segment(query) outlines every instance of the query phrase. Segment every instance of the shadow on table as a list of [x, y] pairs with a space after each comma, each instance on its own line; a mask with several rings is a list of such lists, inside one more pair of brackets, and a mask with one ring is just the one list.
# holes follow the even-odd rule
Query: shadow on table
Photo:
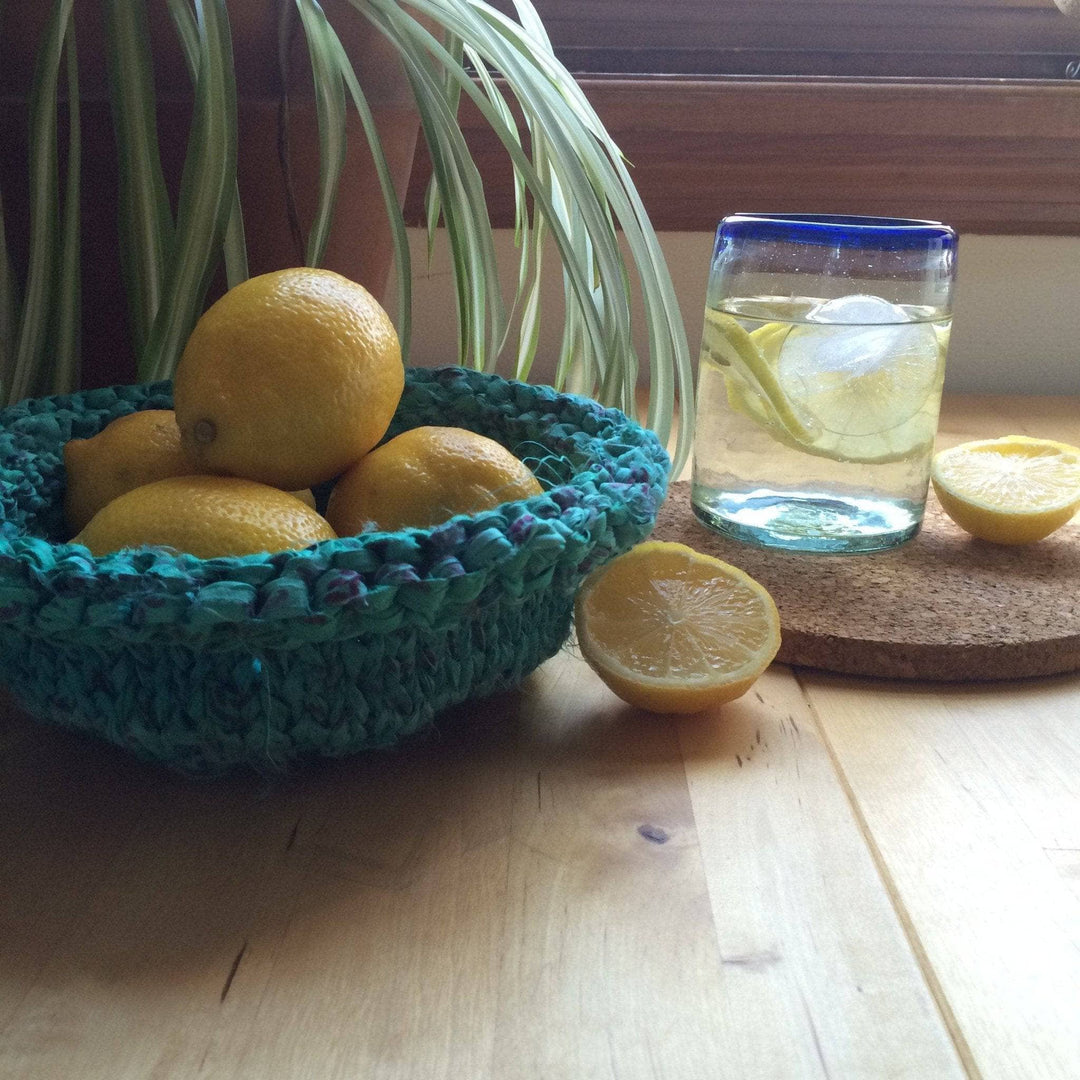
[[[0, 699], [0, 926], [0, 1022], [30, 985], [62, 985], [84, 977], [133, 985], [177, 978], [205, 982], [204, 994], [225, 996], [242, 956], [250, 961], [254, 945], [280, 939], [300, 901], [309, 916], [349, 909], [364, 890], [402, 894], [465, 853], [508, 842], [514, 814], [541, 812], [549, 775], [563, 798], [588, 800], [603, 783], [623, 790], [654, 769], [674, 770], [674, 790], [684, 792], [676, 729], [614, 702], [581, 715], [555, 717], [533, 680], [546, 678], [541, 668], [518, 690], [448, 710], [434, 729], [391, 750], [307, 764], [276, 780], [242, 772], [210, 780], [191, 779], [143, 762], [97, 739], [39, 724]], [[648, 834], [636, 831], [649, 814], [637, 812], [632, 789], [614, 827], [648, 848]], [[573, 808], [558, 831], [574, 833]]]

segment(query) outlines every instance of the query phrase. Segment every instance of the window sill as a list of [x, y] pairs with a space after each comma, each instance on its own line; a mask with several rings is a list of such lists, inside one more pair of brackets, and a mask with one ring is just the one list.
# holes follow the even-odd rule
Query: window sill
[[[579, 79], [583, 90], [630, 163], [632, 176], [657, 230], [711, 231], [722, 216], [737, 211], [773, 210], [905, 216], [943, 220], [965, 233], [1080, 235], [1080, 84], [1055, 80], [954, 79], [948, 80], [716, 76], [712, 77], [650, 76]], [[507, 227], [513, 222], [513, 187], [506, 155], [473, 106], [464, 105], [461, 120], [487, 190], [493, 224]], [[420, 148], [405, 210], [410, 224], [420, 223], [430, 164]]]

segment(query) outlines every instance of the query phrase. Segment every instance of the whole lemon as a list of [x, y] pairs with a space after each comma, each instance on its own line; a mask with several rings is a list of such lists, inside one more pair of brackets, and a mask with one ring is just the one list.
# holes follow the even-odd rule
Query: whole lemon
[[364, 287], [334, 272], [312, 268], [291, 268], [254, 277], [232, 288], [203, 314], [188, 340], [177, 369], [174, 384], [174, 403], [184, 449], [201, 471], [227, 473], [286, 489], [305, 488], [332, 479], [378, 443], [387, 430], [405, 384], [398, 336], [385, 310]]
[[505, 502], [542, 494], [542, 487], [526, 465], [498, 442], [465, 429], [439, 426], [424, 426], [405, 431], [361, 458], [334, 484], [326, 510], [327, 519], [340, 535], [359, 534], [366, 526], [386, 530], [437, 525], [457, 514], [482, 512]]
[[289, 492], [241, 478], [204, 475], [165, 478], [124, 493], [99, 510], [72, 542], [86, 545], [95, 557], [126, 548], [162, 546], [203, 558], [235, 556], [302, 548], [321, 540], [335, 538], [335, 532], [323, 517]]
[[163, 478], [192, 474], [199, 471], [182, 449], [179, 430], [173, 410], [146, 410], [119, 416], [91, 438], [70, 440], [62, 447], [67, 480], [64, 501], [65, 520], [71, 536], [87, 524], [96, 512], [116, 497], [132, 489]]

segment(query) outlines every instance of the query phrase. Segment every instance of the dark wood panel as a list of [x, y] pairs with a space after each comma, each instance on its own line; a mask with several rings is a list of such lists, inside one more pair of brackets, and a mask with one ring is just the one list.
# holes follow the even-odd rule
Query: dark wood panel
[[[661, 230], [712, 230], [720, 217], [732, 212], [778, 210], [899, 215], [942, 219], [967, 232], [1080, 234], [1080, 85], [1061, 82], [955, 80], [950, 82], [822, 79], [801, 80], [721, 77], [695, 80], [664, 79], [582, 80], [588, 98], [632, 165], [632, 175], [655, 226]], [[500, 226], [512, 224], [513, 187], [505, 154], [470, 105], [463, 112], [463, 124], [486, 185], [493, 220]], [[406, 212], [413, 224], [422, 221], [422, 194], [431, 170], [423, 151], [415, 167]]]
[[720, 48], [666, 47], [630, 47], [614, 49], [604, 46], [565, 47], [559, 50], [559, 59], [572, 73], [587, 77], [644, 73], [694, 76], [722, 74], [737, 75], [811, 76], [826, 75], [866, 77], [985, 78], [1061, 79], [1074, 77], [1071, 66], [1080, 60], [1080, 47], [1073, 51], [987, 52], [937, 49], [913, 50], [870, 50], [856, 51], [820, 48], [772, 48], [756, 45]]
[[[277, 99], [281, 82], [278, 67], [278, 4], [269, 0], [228, 0], [228, 9], [239, 97]], [[53, 5], [44, 0], [39, 3], [0, 4], [0, 94], [21, 98], [29, 92], [38, 49]], [[99, 100], [108, 98], [106, 36], [102, 0], [73, 0], [82, 99]], [[156, 87], [160, 100], [190, 97], [190, 81], [176, 29], [165, 2], [154, 0], [145, 4], [151, 37]], [[386, 64], [385, 47], [373, 44], [366, 20], [350, 7], [349, 0], [321, 0], [324, 9], [361, 74]], [[293, 32], [290, 53], [290, 90], [296, 96], [312, 97], [310, 68], [303, 33]]]
[[[668, 0], [660, 5], [650, 0], [533, 0], [559, 57], [574, 73], [836, 75], [869, 76], [1065, 78], [1067, 62], [1080, 55], [1080, 21], [1067, 18], [1048, 0], [754, 0]], [[499, 0], [498, 6], [512, 11], [510, 0]]]

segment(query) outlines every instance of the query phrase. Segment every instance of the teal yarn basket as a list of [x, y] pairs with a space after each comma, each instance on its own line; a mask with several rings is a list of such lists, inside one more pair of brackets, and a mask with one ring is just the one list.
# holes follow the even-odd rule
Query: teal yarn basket
[[328, 540], [299, 551], [205, 560], [159, 548], [130, 549], [95, 559], [85, 547], [63, 542], [64, 441], [93, 435], [114, 418], [134, 410], [172, 407], [170, 383], [116, 387], [26, 401], [0, 412], [0, 679], [26, 711], [43, 721], [93, 733], [143, 757], [189, 773], [214, 773], [240, 766], [278, 772], [303, 759], [386, 747], [433, 724], [446, 707], [514, 686], [561, 647], [569, 634], [574, 594], [587, 572], [648, 536], [666, 492], [669, 460], [657, 437], [622, 414], [584, 398], [457, 367], [408, 370], [405, 391], [388, 436], [425, 423], [460, 426], [494, 438], [534, 467], [545, 493], [434, 527]]

